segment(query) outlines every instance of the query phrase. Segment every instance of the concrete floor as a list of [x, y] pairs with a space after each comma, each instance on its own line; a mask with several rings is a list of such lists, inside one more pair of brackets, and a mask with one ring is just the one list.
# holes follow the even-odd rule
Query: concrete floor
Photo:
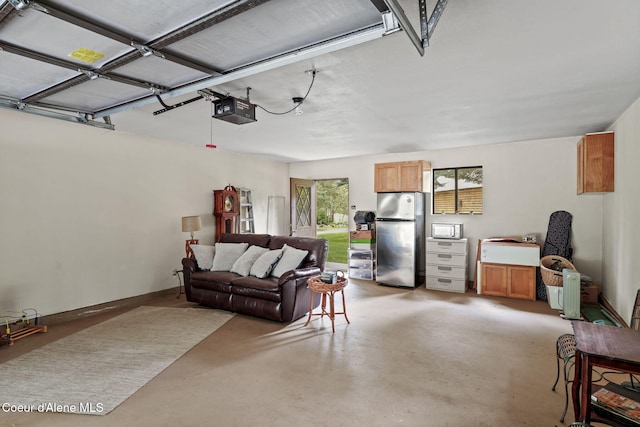
[[[336, 332], [332, 335], [330, 320], [316, 317], [305, 327], [306, 318], [285, 324], [238, 315], [199, 344], [106, 416], [59, 414], [26, 414], [0, 413], [1, 426], [258, 426], [558, 426], [564, 400], [563, 390], [550, 391], [556, 374], [555, 341], [560, 334], [571, 332], [570, 322], [563, 320], [546, 303], [479, 296], [472, 292], [457, 294], [426, 290], [424, 286], [411, 290], [379, 286], [372, 282], [352, 280], [346, 289], [349, 324], [340, 315], [336, 321]], [[120, 313], [132, 307], [122, 307], [103, 311], [94, 316], [52, 325], [47, 333], [34, 335], [9, 346], [0, 347], [0, 363], [29, 350]], [[188, 307], [192, 305], [172, 292], [144, 301], [145, 305]], [[571, 405], [566, 421], [573, 421]]]

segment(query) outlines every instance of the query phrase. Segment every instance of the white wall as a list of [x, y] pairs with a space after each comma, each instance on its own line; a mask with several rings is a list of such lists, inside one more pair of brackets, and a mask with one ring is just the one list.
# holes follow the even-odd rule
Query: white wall
[[604, 218], [603, 227], [604, 233], [603, 280], [604, 292], [607, 299], [624, 319], [629, 322], [636, 293], [640, 286], [640, 190], [638, 186], [638, 163], [640, 159], [640, 100], [638, 100], [621, 116], [611, 128], [615, 133], [615, 191], [604, 196]]
[[[616, 192], [606, 195], [576, 195], [576, 137], [402, 154], [392, 154], [325, 161], [284, 164], [187, 145], [179, 145], [0, 109], [0, 311], [34, 307], [46, 314], [64, 311], [177, 286], [177, 279], [170, 273], [180, 265], [186, 235], [180, 231], [180, 216], [202, 214], [204, 230], [197, 235], [203, 243], [213, 243], [214, 230], [212, 191], [228, 184], [252, 189], [257, 232], [266, 232], [268, 195], [288, 196], [288, 176], [315, 179], [350, 178], [350, 203], [357, 210], [375, 210], [376, 199], [373, 190], [373, 163], [419, 159], [430, 160], [434, 168], [482, 165], [484, 173], [484, 214], [476, 216], [435, 216], [430, 219], [464, 222], [466, 235], [470, 240], [471, 259], [475, 257], [477, 240], [487, 237], [536, 233], [543, 242], [551, 212], [565, 209], [573, 214], [574, 263], [580, 271], [603, 283], [605, 296], [625, 319], [629, 319], [640, 273], [638, 242], [640, 238], [640, 201], [635, 184], [635, 165], [640, 153], [640, 100], [611, 127], [616, 133]], [[472, 261], [468, 273], [474, 274]]]
[[484, 203], [482, 215], [432, 215], [427, 221], [464, 222], [464, 232], [470, 243], [470, 254], [469, 277], [473, 278], [478, 239], [492, 237], [536, 233], [540, 242], [544, 242], [550, 214], [558, 210], [566, 210], [573, 215], [572, 227], [574, 251], [574, 264], [584, 274], [591, 276], [593, 280], [600, 281], [602, 276], [602, 195], [576, 196], [576, 148], [579, 137], [563, 138], [401, 154], [394, 154], [325, 161], [292, 163], [289, 170], [292, 177], [312, 179], [337, 178], [349, 178], [350, 188], [350, 205], [355, 205], [357, 210], [376, 210], [376, 196], [373, 191], [374, 163], [422, 159], [431, 161], [433, 168], [469, 166], [482, 166], [484, 178]]
[[214, 239], [213, 191], [229, 184], [252, 189], [257, 232], [266, 232], [267, 196], [272, 195], [288, 195], [288, 169], [286, 164], [199, 147], [156, 140], [15, 112], [0, 110], [0, 291], [0, 311], [34, 307], [46, 315], [173, 287], [177, 290], [178, 280], [172, 276], [173, 269], [180, 269], [187, 234], [180, 231], [180, 217], [190, 215], [202, 215], [203, 230], [195, 235], [203, 243], [212, 244]]

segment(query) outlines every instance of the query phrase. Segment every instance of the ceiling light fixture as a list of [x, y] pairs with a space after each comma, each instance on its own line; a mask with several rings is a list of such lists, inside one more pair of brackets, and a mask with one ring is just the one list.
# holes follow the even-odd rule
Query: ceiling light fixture
[[300, 97], [293, 97], [292, 99], [294, 103], [295, 105], [296, 103], [295, 109], [295, 113], [293, 113], [297, 116], [300, 116], [304, 114], [304, 112], [301, 107], [302, 104], [304, 100], [304, 98]]

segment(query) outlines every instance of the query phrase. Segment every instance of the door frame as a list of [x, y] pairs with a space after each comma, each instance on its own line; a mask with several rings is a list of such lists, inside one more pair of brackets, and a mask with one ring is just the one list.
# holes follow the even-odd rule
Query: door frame
[[[290, 178], [290, 236], [307, 237], [316, 237], [317, 221], [316, 196], [316, 181], [314, 180], [297, 178]], [[309, 201], [308, 199], [309, 208], [307, 212], [309, 216], [308, 221], [309, 225], [301, 226], [298, 225], [298, 211], [299, 199], [298, 197], [300, 193], [297, 189], [301, 187], [308, 188]]]

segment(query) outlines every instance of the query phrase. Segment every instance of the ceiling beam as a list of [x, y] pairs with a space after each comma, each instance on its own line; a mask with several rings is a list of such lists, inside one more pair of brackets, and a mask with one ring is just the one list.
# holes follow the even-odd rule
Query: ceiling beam
[[147, 89], [156, 89], [162, 91], [167, 91], [170, 89], [161, 85], [127, 77], [115, 73], [103, 74], [98, 71], [85, 67], [79, 65], [71, 61], [64, 60], [5, 42], [0, 41], [0, 49], [21, 56], [63, 68], [75, 71], [81, 73], [73, 78], [73, 84], [68, 80], [51, 88], [43, 90], [22, 100], [27, 103], [32, 103], [72, 86], [85, 82], [91, 79], [100, 77], [121, 83]]
[[[166, 98], [182, 95], [226, 83], [300, 61], [380, 38], [385, 34], [386, 30], [383, 22], [356, 30], [321, 41], [296, 49], [261, 60], [230, 71], [221, 76], [208, 78], [173, 89], [162, 95]], [[95, 118], [113, 114], [156, 102], [155, 96], [151, 95], [135, 101], [128, 102], [95, 113]]]
[[108, 116], [104, 117], [104, 122], [95, 121], [84, 115], [79, 114], [75, 116], [58, 112], [35, 107], [31, 105], [18, 101], [13, 101], [2, 99], [0, 99], [0, 108], [3, 108], [16, 111], [38, 115], [50, 118], [58, 119], [105, 129], [114, 130], [115, 128]]
[[[265, 3], [271, 0], [242, 0], [236, 1], [161, 37], [147, 45], [134, 41], [132, 37], [126, 36], [112, 29], [90, 22], [84, 18], [51, 4], [48, 0], [30, 3], [31, 9], [47, 14], [103, 36], [135, 48], [129, 52], [109, 62], [99, 69], [89, 71], [96, 74], [122, 83], [159, 90], [164, 93], [170, 89], [161, 85], [150, 82], [145, 82], [114, 73], [113, 70], [128, 64], [140, 58], [142, 53], [135, 45], [148, 48], [159, 57], [212, 76], [219, 76], [223, 75], [218, 70], [164, 50], [160, 49], [232, 17]], [[28, 101], [34, 103], [39, 100], [89, 80], [88, 75], [83, 74], [50, 87], [30, 96]], [[50, 63], [60, 61], [57, 65], [66, 67], [65, 62], [31, 50], [28, 57]], [[14, 16], [18, 12], [7, 3], [0, 9], [7, 12], [7, 16]], [[17, 49], [13, 49], [15, 53], [20, 54]], [[82, 67], [75, 66], [75, 70]], [[12, 10], [13, 14], [9, 15]]]
[[418, 51], [421, 56], [425, 55], [424, 54], [424, 50], [423, 41], [421, 37], [416, 33], [411, 23], [405, 13], [403, 8], [400, 5], [397, 0], [383, 0], [389, 9], [396, 17], [398, 21], [400, 26], [405, 32]]
[[92, 22], [70, 11], [53, 4], [48, 0], [40, 0], [35, 4], [42, 7], [33, 6], [32, 8], [79, 27], [103, 36], [117, 42], [136, 48], [132, 55], [126, 53], [126, 59], [120, 59], [103, 68], [110, 69], [115, 66], [122, 66], [136, 59], [147, 52], [164, 59], [210, 75], [221, 75], [220, 70], [175, 53], [162, 49], [174, 43], [241, 13], [245, 12], [267, 2], [268, 0], [246, 0], [236, 1], [232, 3], [163, 36], [154, 41], [147, 43], [139, 40], [135, 40], [132, 36], [123, 34], [112, 28]]
[[438, 0], [430, 18], [428, 18], [428, 14], [426, 6], [426, 0], [418, 0], [420, 25], [421, 35], [417, 34], [407, 16], [397, 0], [370, 0], [383, 14], [384, 7], [380, 6], [380, 1], [383, 1], [387, 8], [391, 11], [398, 21], [399, 25], [405, 32], [418, 51], [421, 56], [425, 55], [423, 50], [429, 46], [430, 39], [437, 24], [447, 4], [448, 0]]
[[[431, 16], [428, 21], [427, 26], [427, 40], [430, 40], [437, 24], [449, 0], [438, 0], [436, 5], [433, 10]], [[425, 0], [420, 0], [423, 1]]]

